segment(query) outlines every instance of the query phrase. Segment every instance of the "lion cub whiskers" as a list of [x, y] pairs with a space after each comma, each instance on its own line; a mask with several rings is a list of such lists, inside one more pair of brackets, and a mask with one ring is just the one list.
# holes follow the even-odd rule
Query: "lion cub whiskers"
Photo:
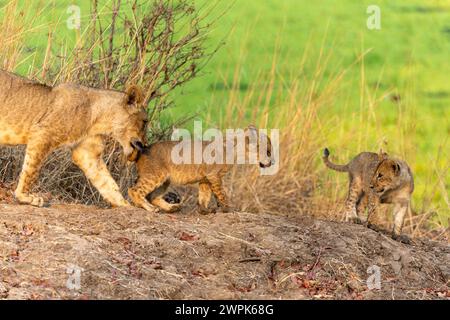
[[[164, 200], [164, 195], [170, 184], [185, 185], [198, 183], [198, 191], [199, 189], [198, 202], [201, 213], [206, 213], [214, 211], [208, 209], [212, 194], [216, 197], [218, 206], [224, 211], [229, 211], [229, 203], [223, 187], [223, 177], [230, 169], [233, 164], [207, 163], [203, 162], [199, 164], [175, 164], [172, 158], [172, 149], [181, 142], [175, 141], [158, 142], [148, 147], [142, 154], [137, 162], [138, 180], [135, 186], [128, 190], [128, 195], [134, 204], [149, 211], [154, 211], [156, 206], [166, 212], [173, 212], [180, 209], [180, 204], [169, 203]], [[272, 146], [269, 138], [253, 126], [249, 126], [245, 131], [245, 152], [249, 158], [251, 152], [257, 152], [259, 156], [258, 162], [261, 167], [268, 167], [273, 163], [272, 154]], [[257, 137], [253, 140], [257, 144], [257, 148], [249, 148], [250, 137]], [[264, 144], [267, 149], [263, 152], [259, 152], [261, 139], [266, 139]], [[204, 149], [212, 142], [202, 141]], [[261, 159], [261, 154], [265, 155]]]

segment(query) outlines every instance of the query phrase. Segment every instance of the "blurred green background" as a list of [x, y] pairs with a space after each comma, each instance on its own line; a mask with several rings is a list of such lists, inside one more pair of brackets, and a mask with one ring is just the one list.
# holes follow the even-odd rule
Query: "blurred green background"
[[[404, 156], [408, 154], [418, 181], [415, 197], [419, 197], [427, 191], [430, 175], [440, 175], [440, 192], [434, 192], [430, 201], [441, 202], [443, 224], [449, 218], [448, 203], [449, 180], [448, 139], [450, 135], [450, 0], [378, 0], [318, 0], [313, 2], [304, 0], [237, 0], [217, 2], [208, 17], [213, 23], [207, 43], [209, 50], [219, 49], [198, 77], [176, 92], [174, 108], [166, 111], [163, 122], [195, 113], [211, 125], [220, 124], [232, 90], [243, 97], [252, 85], [278, 79], [274, 86], [281, 96], [288, 93], [289, 83], [294, 79], [313, 79], [319, 55], [324, 67], [318, 90], [325, 88], [336, 75], [345, 70], [336, 94], [332, 99], [328, 109], [320, 112], [347, 119], [339, 130], [351, 130], [361, 125], [358, 115], [370, 102], [369, 97], [377, 97], [376, 109], [370, 111], [378, 121], [368, 129], [376, 139], [365, 141], [364, 147], [371, 148], [379, 144], [380, 137], [386, 136], [389, 141], [387, 149]], [[90, 1], [22, 1], [24, 12], [30, 13], [33, 6], [45, 6], [45, 12], [36, 22], [38, 32], [29, 36], [27, 52], [36, 52], [37, 60], [46, 50], [48, 26], [57, 27], [57, 42], [76, 43], [77, 31], [66, 28], [67, 9], [72, 3], [81, 7], [82, 22], [88, 20]], [[381, 11], [381, 30], [369, 30], [366, 24], [370, 14], [366, 13], [369, 5], [378, 5]], [[194, 0], [195, 4], [206, 13], [212, 6], [210, 0]], [[271, 103], [270, 117], [276, 117], [277, 96], [273, 95]], [[111, 10], [110, 0], [99, 1], [106, 16]], [[362, 144], [351, 143], [345, 151], [353, 155]], [[340, 135], [329, 135], [330, 146], [339, 145]], [[16, 70], [21, 73], [27, 73], [27, 60]], [[396, 147], [396, 139], [409, 142]], [[398, 125], [405, 126], [399, 137]], [[123, 1], [125, 11], [130, 1]]]

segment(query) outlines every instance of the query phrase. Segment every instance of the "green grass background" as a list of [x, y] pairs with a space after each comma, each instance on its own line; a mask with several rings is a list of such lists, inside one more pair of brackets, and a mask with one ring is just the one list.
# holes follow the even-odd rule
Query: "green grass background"
[[[389, 145], [394, 148], [401, 111], [408, 115], [406, 119], [412, 136], [408, 138], [414, 146], [414, 159], [408, 159], [413, 165], [416, 176], [416, 196], [419, 197], [428, 190], [429, 177], [437, 172], [443, 173], [445, 194], [436, 192], [431, 201], [441, 202], [441, 209], [446, 207], [444, 201], [449, 192], [448, 149], [450, 102], [450, 0], [361, 0], [318, 0], [313, 2], [304, 0], [237, 0], [220, 2], [210, 18], [225, 13], [214, 25], [209, 35], [208, 48], [212, 50], [221, 43], [221, 48], [202, 72], [200, 76], [175, 93], [175, 107], [166, 112], [164, 121], [195, 113], [201, 118], [207, 117], [213, 123], [218, 123], [229, 96], [229, 88], [237, 69], [240, 81], [239, 90], [242, 96], [255, 81], [268, 81], [274, 55], [277, 55], [276, 75], [287, 82], [274, 84], [283, 93], [283, 86], [288, 87], [289, 81], [296, 78], [311, 78], [316, 69], [316, 59], [322, 48], [329, 56], [324, 75], [324, 82], [341, 70], [349, 69], [342, 80], [340, 94], [333, 98], [328, 110], [320, 111], [348, 119], [340, 130], [351, 130], [359, 125], [357, 115], [361, 108], [361, 63], [354, 63], [362, 52], [369, 50], [363, 59], [365, 82], [369, 88], [379, 87], [379, 91], [391, 91], [402, 98], [401, 106], [387, 97], [378, 104], [375, 112], [380, 120], [382, 133], [390, 138]], [[75, 43], [76, 31], [65, 28], [65, 21], [68, 16], [67, 9], [70, 4], [80, 5], [84, 22], [89, 12], [89, 1], [59, 0], [46, 5], [45, 13], [35, 22], [43, 29], [29, 37], [27, 51], [36, 53], [38, 58], [45, 52], [47, 37], [45, 25], [58, 23], [57, 41]], [[370, 30], [366, 27], [367, 7], [374, 4], [381, 8], [381, 30]], [[23, 11], [28, 12], [44, 2], [34, 1], [23, 1]], [[330, 146], [338, 144], [340, 136], [329, 135]], [[448, 205], [439, 218], [445, 223], [449, 216]], [[276, 117], [276, 98], [273, 98], [271, 116]], [[306, 49], [308, 53], [306, 63], [301, 67], [301, 61]], [[195, 0], [196, 5], [208, 5], [211, 1]], [[356, 153], [356, 142], [345, 151]], [[105, 13], [109, 11], [109, 1], [103, 1]], [[366, 141], [366, 147], [373, 147], [377, 141]], [[379, 128], [372, 127], [375, 136], [380, 137]], [[27, 67], [25, 62], [18, 71], [24, 73]]]

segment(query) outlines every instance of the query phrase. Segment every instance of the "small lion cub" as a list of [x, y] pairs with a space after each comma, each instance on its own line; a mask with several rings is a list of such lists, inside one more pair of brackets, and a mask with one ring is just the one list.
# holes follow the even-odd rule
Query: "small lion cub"
[[[213, 211], [208, 209], [212, 194], [216, 197], [218, 206], [224, 211], [229, 211], [229, 204], [222, 183], [223, 176], [230, 170], [232, 164], [207, 163], [203, 160], [198, 164], [174, 163], [172, 157], [173, 149], [184, 142], [172, 141], [164, 141], [155, 143], [145, 149], [137, 162], [138, 180], [135, 186], [128, 190], [128, 195], [136, 206], [141, 207], [149, 211], [154, 211], [154, 205], [166, 212], [173, 212], [180, 209], [180, 203], [169, 203], [166, 199], [165, 192], [170, 184], [186, 185], [198, 183], [199, 190], [198, 201], [200, 212], [204, 214]], [[245, 138], [244, 149], [246, 158], [258, 159], [260, 167], [267, 168], [273, 164], [271, 140], [252, 125], [244, 130]], [[227, 144], [223, 143], [219, 148], [224, 160], [227, 150]], [[214, 142], [202, 141], [203, 151]], [[251, 148], [250, 141], [254, 144]]]
[[394, 227], [392, 233], [392, 237], [403, 242], [408, 242], [408, 237], [400, 235], [406, 213], [411, 210], [411, 198], [414, 188], [413, 175], [408, 165], [405, 161], [391, 158], [385, 153], [380, 150], [380, 153], [362, 152], [345, 165], [338, 165], [333, 163], [328, 159], [330, 154], [329, 150], [325, 148], [323, 154], [323, 160], [327, 167], [340, 172], [348, 172], [350, 180], [349, 190], [345, 206], [345, 217], [346, 221], [361, 222], [361, 214], [368, 206], [368, 213], [366, 224], [370, 227], [370, 218], [374, 212], [379, 203], [390, 203], [394, 204]]

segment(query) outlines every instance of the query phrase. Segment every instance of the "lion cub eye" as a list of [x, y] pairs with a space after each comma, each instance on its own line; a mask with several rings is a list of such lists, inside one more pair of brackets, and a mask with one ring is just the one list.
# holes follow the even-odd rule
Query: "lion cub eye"
[[378, 179], [382, 178], [383, 175], [380, 173], [379, 172], [377, 177]]

